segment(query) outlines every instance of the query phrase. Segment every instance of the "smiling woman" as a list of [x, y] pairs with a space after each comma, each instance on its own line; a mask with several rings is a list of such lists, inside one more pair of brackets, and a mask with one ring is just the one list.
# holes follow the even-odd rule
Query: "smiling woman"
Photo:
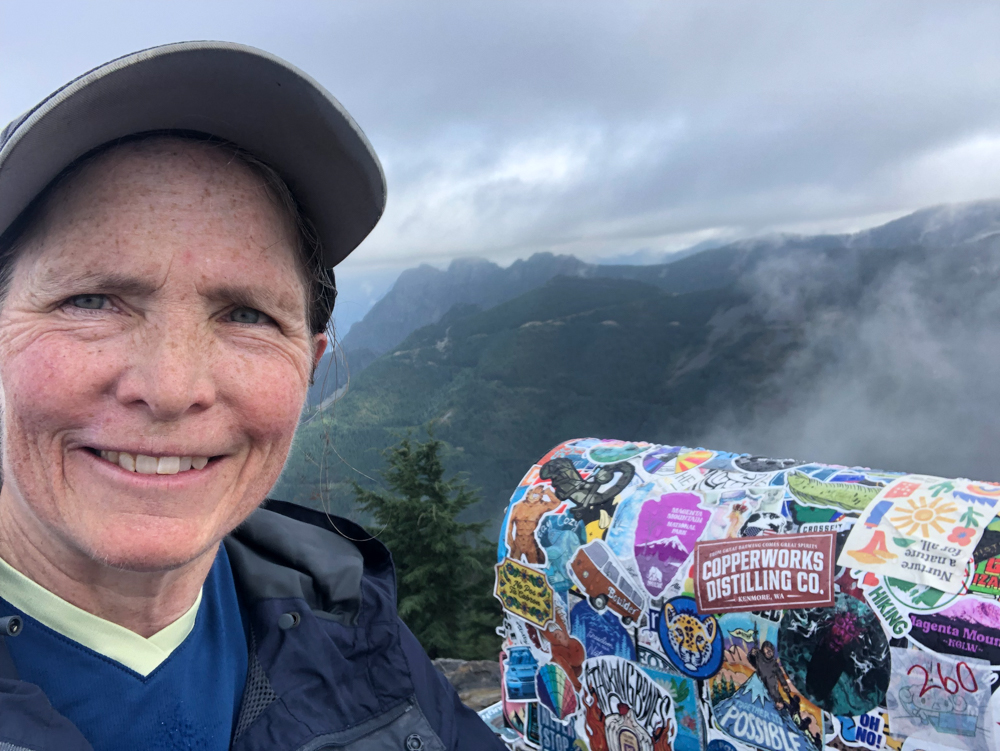
[[286, 461], [313, 371], [328, 344], [325, 330], [334, 297], [332, 267], [365, 237], [384, 206], [384, 185], [374, 152], [346, 113], [314, 82], [275, 57], [231, 44], [197, 43], [160, 47], [104, 65], [56, 93], [0, 136], [0, 290], [0, 367], [3, 483], [0, 489], [0, 614], [24, 623], [17, 638], [0, 639], [0, 745], [5, 748], [122, 749], [488, 748], [500, 745], [474, 714], [464, 709], [396, 615], [391, 561], [385, 549], [352, 523], [276, 502], [260, 507]]
[[[306, 284], [292, 226], [250, 170], [206, 145], [162, 137], [117, 147], [95, 159], [55, 190], [20, 248], [0, 315], [0, 373], [5, 399], [4, 439], [9, 479], [0, 491], [0, 547], [6, 561], [51, 591], [59, 591], [64, 570], [77, 570], [76, 556], [130, 570], [176, 569], [177, 584], [151, 598], [153, 608], [116, 614], [115, 605], [86, 602], [92, 587], [83, 587], [76, 604], [149, 637], [189, 608], [212, 562], [217, 542], [259, 504], [282, 470], [315, 360], [324, 352], [326, 335], [309, 333]], [[182, 457], [188, 467], [200, 464], [197, 471], [178, 473]]]

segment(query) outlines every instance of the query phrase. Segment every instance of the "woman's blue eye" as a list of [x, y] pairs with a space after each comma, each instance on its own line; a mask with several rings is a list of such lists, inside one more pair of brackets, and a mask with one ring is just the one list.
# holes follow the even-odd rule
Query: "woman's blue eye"
[[235, 309], [230, 313], [230, 317], [233, 322], [244, 324], [255, 324], [267, 321], [267, 316], [259, 311], [248, 307], [241, 307]]
[[84, 295], [80, 295], [70, 298], [70, 303], [75, 307], [87, 309], [102, 309], [108, 301], [107, 296], [98, 294], [88, 294]]

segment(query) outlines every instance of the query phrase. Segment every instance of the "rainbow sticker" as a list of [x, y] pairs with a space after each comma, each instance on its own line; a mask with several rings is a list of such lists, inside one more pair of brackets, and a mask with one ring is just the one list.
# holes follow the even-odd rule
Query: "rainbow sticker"
[[707, 450], [697, 450], [681, 454], [678, 456], [675, 467], [675, 472], [678, 473], [692, 469], [702, 464], [710, 459], [714, 456], [714, 452]]
[[983, 496], [995, 498], [1000, 497], [1000, 484], [990, 483], [970, 483], [967, 489], [971, 492]]
[[536, 674], [536, 693], [540, 702], [551, 711], [557, 719], [562, 720], [569, 718], [576, 711], [578, 706], [577, 697], [567, 673], [558, 665], [554, 663], [549, 663], [541, 667]]

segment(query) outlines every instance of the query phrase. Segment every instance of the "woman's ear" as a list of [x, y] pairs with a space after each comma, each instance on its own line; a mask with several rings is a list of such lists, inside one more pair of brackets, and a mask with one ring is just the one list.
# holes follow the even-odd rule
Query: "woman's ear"
[[316, 371], [329, 343], [328, 336], [325, 332], [314, 335], [313, 340], [314, 352], [309, 384], [313, 383]]

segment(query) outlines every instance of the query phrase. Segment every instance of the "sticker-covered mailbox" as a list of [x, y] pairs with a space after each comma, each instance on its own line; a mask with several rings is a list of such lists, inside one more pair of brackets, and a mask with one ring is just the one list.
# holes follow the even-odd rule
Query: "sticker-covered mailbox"
[[1000, 751], [1000, 700], [993, 700], [1000, 663], [1000, 484], [773, 459], [706, 450], [584, 438], [559, 445], [530, 469], [511, 499], [500, 538], [495, 592], [504, 607], [504, 666], [511, 680], [504, 702], [510, 745], [551, 751], [743, 751], [807, 751], [861, 749], [868, 751]]

